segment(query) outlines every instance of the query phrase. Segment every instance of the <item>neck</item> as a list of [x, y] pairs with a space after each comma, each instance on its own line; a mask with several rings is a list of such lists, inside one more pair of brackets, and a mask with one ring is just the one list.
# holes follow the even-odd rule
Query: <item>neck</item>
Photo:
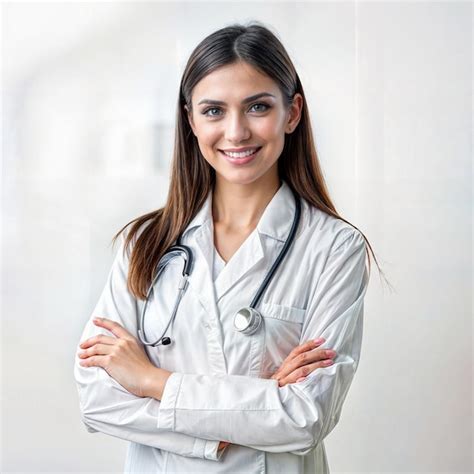
[[277, 174], [273, 175], [268, 176], [264, 176], [260, 179], [250, 184], [236, 184], [228, 182], [216, 175], [216, 181], [213, 196], [213, 200], [212, 210], [214, 223], [229, 230], [242, 231], [254, 229], [257, 225], [266, 207], [280, 187], [281, 182]]

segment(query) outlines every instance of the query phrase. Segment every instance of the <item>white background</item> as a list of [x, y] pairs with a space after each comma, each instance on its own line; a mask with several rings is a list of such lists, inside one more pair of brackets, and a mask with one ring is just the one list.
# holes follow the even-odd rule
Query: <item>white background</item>
[[115, 232], [132, 218], [162, 206], [166, 195], [179, 81], [188, 55], [205, 36], [236, 21], [261, 20], [280, 36], [298, 70], [309, 104], [319, 157], [339, 213], [365, 232], [394, 291], [380, 281], [375, 264], [366, 298], [364, 344], [360, 365], [337, 427], [326, 440], [331, 472], [450, 472], [472, 472], [472, 119], [472, 2], [334, 2], [106, 3], [2, 3], [2, 275], [1, 472], [122, 472], [127, 441], [87, 432], [81, 422], [73, 373], [75, 350], [83, 327], [103, 287], [114, 253], [109, 241]]

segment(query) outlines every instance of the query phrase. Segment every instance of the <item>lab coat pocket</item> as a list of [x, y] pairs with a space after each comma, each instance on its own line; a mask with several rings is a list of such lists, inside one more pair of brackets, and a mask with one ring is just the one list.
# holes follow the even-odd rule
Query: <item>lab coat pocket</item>
[[306, 310], [299, 308], [269, 303], [262, 303], [260, 306], [260, 311], [264, 319], [265, 343], [260, 376], [262, 378], [270, 378], [282, 364], [285, 359], [291, 351], [300, 344], [300, 338]]

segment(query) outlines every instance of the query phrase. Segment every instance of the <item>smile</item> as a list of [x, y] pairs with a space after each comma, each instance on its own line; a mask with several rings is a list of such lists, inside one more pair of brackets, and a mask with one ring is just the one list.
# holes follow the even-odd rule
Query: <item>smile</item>
[[221, 150], [219, 150], [222, 154], [230, 163], [235, 164], [245, 164], [249, 162], [257, 155], [259, 151], [262, 147], [258, 147], [250, 149], [243, 152], [232, 152]]

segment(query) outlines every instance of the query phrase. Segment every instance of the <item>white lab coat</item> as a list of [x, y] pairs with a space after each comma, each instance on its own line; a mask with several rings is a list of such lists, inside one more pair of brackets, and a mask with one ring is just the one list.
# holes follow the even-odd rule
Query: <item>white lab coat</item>
[[[232, 329], [235, 311], [249, 304], [283, 245], [293, 220], [295, 199], [284, 181], [264, 212], [258, 224], [213, 282], [213, 249], [212, 192], [183, 234], [182, 243], [191, 247], [195, 260], [190, 280], [174, 322], [166, 334], [174, 341], [171, 345], [145, 349], [155, 365], [171, 371], [161, 400], [136, 397], [127, 391], [101, 368], [80, 366], [76, 356], [74, 374], [78, 389], [82, 419], [91, 433], [97, 431], [130, 441], [125, 468], [126, 472], [195, 473], [296, 473], [329, 474], [323, 440], [338, 422], [344, 400], [358, 365], [363, 329], [363, 300], [368, 284], [365, 241], [360, 233], [348, 224], [316, 209], [303, 200], [300, 224], [294, 242], [264, 294], [258, 307], [264, 319], [263, 329], [249, 337]], [[123, 255], [123, 238], [105, 287], [92, 314], [117, 321], [136, 336], [138, 315], [143, 303], [131, 296], [126, 287], [129, 254]], [[319, 337], [327, 339], [323, 346], [337, 351], [334, 365], [314, 371], [302, 382], [279, 387], [277, 381], [269, 378], [282, 363], [291, 350], [301, 343]], [[161, 335], [171, 313], [182, 268], [182, 258], [175, 258], [165, 269], [148, 306], [145, 327], [147, 338], [154, 341]], [[84, 329], [80, 342], [98, 333], [111, 334], [92, 324], [92, 315]], [[232, 443], [223, 451], [216, 452], [220, 440]]]

